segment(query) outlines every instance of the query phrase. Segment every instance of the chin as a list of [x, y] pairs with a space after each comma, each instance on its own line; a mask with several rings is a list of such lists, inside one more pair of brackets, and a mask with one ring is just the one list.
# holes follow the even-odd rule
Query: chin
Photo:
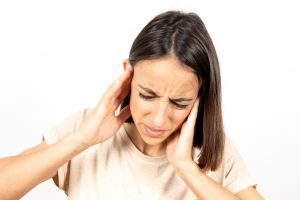
[[167, 138], [153, 138], [148, 136], [142, 135], [141, 136], [142, 139], [146, 144], [151, 145], [157, 145], [162, 144], [165, 140]]

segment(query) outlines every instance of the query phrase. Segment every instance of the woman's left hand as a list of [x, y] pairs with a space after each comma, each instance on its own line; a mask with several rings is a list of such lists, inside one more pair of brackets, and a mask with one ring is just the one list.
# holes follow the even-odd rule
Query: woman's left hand
[[189, 115], [187, 119], [182, 125], [180, 129], [172, 135], [170, 137], [167, 142], [166, 152], [169, 162], [176, 168], [183, 166], [188, 163], [189, 163], [193, 162], [192, 153], [192, 148], [194, 133], [194, 129], [197, 116], [198, 109], [199, 103], [199, 97], [198, 97], [195, 102]]

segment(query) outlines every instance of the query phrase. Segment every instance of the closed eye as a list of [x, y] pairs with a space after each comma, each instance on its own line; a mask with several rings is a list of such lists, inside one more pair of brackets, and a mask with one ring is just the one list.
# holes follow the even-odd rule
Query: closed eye
[[[184, 109], [189, 106], [187, 105], [185, 105], [179, 104], [174, 101], [170, 100], [170, 103], [176, 107], [180, 109]], [[147, 100], [152, 100], [157, 97], [155, 96], [151, 96], [145, 95], [139, 92], [139, 95], [142, 99]]]
[[179, 104], [173, 101], [170, 102], [176, 107], [182, 109], [184, 109], [188, 107], [188, 105], [185, 105]]
[[149, 100], [155, 98], [155, 96], [151, 96], [145, 95], [141, 93], [139, 93], [139, 96], [144, 99]]

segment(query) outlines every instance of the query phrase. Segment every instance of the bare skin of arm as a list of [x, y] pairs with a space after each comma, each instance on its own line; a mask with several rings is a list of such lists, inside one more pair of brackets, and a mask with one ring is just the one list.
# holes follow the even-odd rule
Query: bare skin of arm
[[178, 175], [181, 177], [188, 186], [195, 194], [199, 199], [204, 200], [212, 199], [233, 200], [263, 200], [263, 197], [258, 193], [254, 187], [249, 187], [240, 191], [236, 194], [233, 194], [214, 181], [214, 180], [204, 174], [196, 164], [191, 162], [182, 167], [177, 168]]
[[[20, 155], [3, 158], [0, 161], [0, 194], [1, 198], [6, 200], [13, 199], [19, 199], [25, 194], [37, 185], [42, 182], [56, 175], [57, 169], [77, 154], [85, 149], [80, 143], [78, 139], [72, 135], [72, 136], [67, 137], [60, 142], [49, 146], [44, 142], [34, 148], [34, 152], [21, 154]], [[57, 153], [57, 152], [59, 152], [59, 157]]]
[[125, 107], [118, 116], [115, 116], [115, 111], [129, 92], [132, 75], [132, 68], [127, 68], [123, 74], [113, 83], [108, 88], [99, 102], [96, 107], [89, 112], [86, 118], [75, 132], [70, 134], [55, 144], [47, 145], [45, 141], [38, 145], [25, 151], [18, 155], [2, 158], [0, 160], [0, 192], [1, 200], [12, 200], [19, 199], [40, 183], [56, 175], [59, 168], [81, 152], [90, 147], [96, 144], [103, 142], [114, 135], [127, 118], [131, 115], [129, 107]]

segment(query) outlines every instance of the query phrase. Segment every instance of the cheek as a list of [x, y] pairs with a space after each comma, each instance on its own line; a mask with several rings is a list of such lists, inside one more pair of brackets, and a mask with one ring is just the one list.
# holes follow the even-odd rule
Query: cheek
[[186, 110], [179, 110], [174, 112], [173, 115], [172, 119], [173, 123], [175, 126], [177, 128], [183, 124], [188, 116], [188, 115], [190, 111], [190, 109]]

